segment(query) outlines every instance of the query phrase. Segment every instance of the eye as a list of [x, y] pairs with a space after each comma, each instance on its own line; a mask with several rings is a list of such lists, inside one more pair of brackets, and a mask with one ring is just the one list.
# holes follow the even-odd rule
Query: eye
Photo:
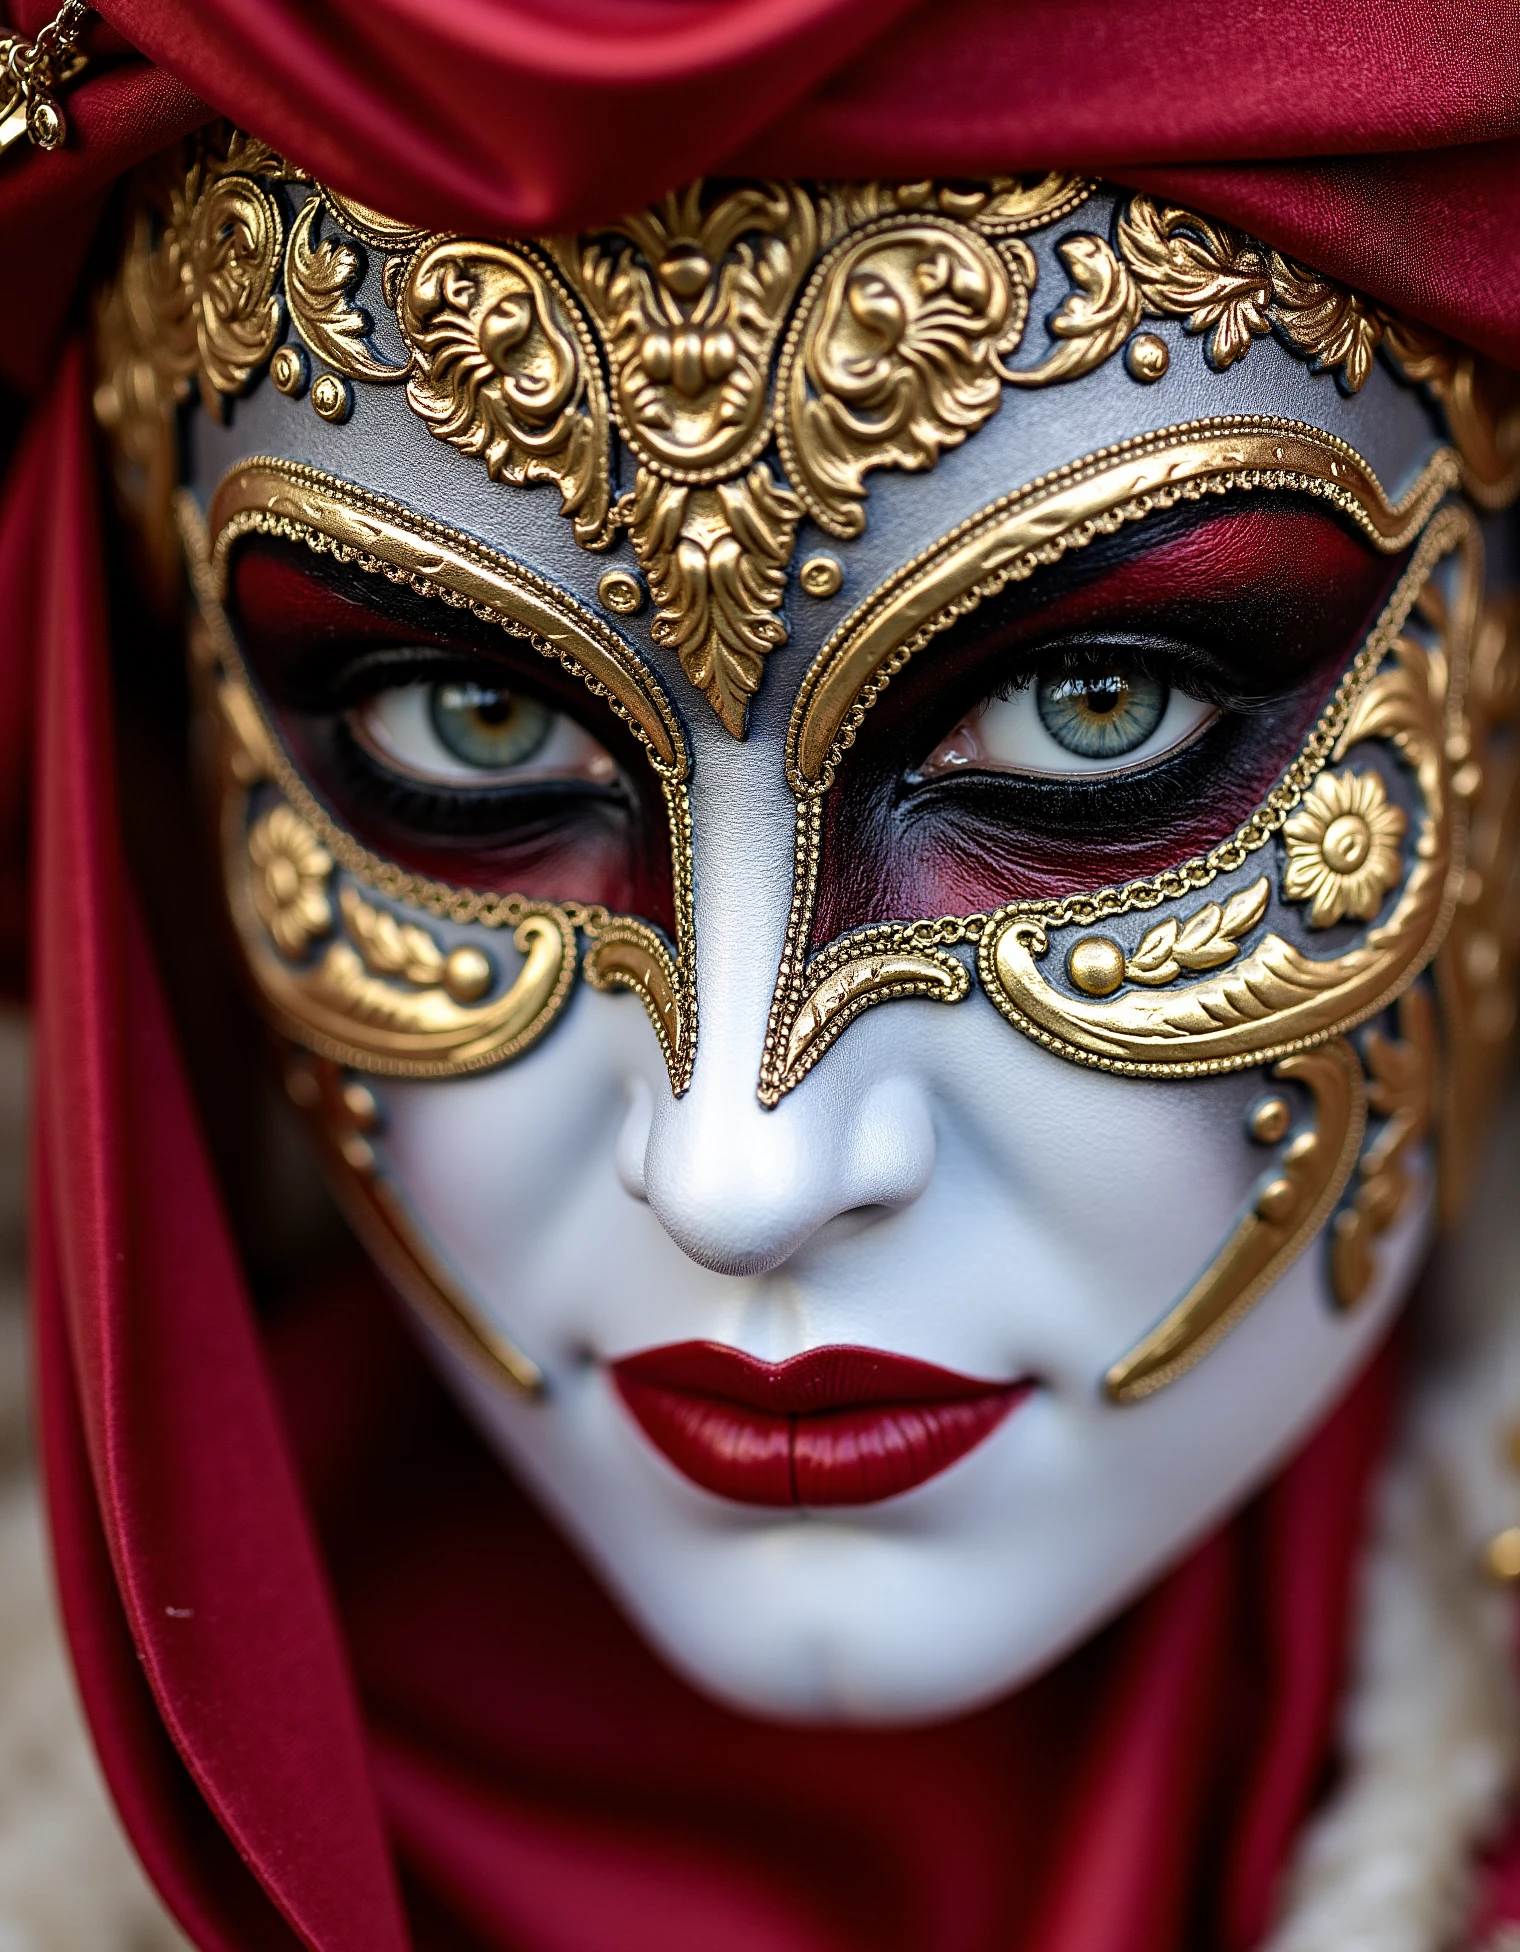
[[387, 766], [415, 780], [452, 785], [481, 786], [520, 781], [576, 781], [603, 786], [615, 783], [618, 769], [612, 755], [571, 717], [530, 694], [503, 685], [457, 679], [390, 686], [350, 712], [349, 723], [362, 745]]
[[1131, 666], [1115, 663], [1086, 670], [1043, 673], [985, 700], [942, 741], [918, 770], [920, 777], [935, 777], [970, 768], [1050, 775], [1098, 774], [1121, 771], [1148, 763], [1191, 741], [1217, 714], [1216, 708]]

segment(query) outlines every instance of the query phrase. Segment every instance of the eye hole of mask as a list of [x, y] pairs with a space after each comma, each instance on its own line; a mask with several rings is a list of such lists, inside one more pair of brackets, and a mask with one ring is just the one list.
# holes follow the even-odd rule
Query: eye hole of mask
[[930, 779], [969, 769], [1056, 776], [1108, 774], [1151, 763], [1194, 739], [1217, 715], [1216, 707], [1119, 660], [1085, 670], [1042, 673], [999, 690], [965, 716], [916, 771], [919, 778]]
[[378, 762], [416, 781], [459, 787], [502, 785], [521, 781], [583, 783], [607, 786], [616, 782], [619, 768], [608, 750], [570, 716], [523, 690], [471, 679], [396, 684], [377, 692], [348, 714], [354, 737]]

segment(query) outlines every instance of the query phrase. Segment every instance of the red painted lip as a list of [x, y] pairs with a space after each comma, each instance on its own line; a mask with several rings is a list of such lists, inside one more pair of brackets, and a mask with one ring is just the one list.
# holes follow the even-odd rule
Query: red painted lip
[[812, 1350], [773, 1365], [718, 1343], [693, 1341], [644, 1350], [610, 1365], [616, 1388], [646, 1436], [670, 1462], [701, 1487], [732, 1500], [762, 1506], [840, 1506], [872, 1503], [906, 1491], [940, 1473], [979, 1444], [1031, 1392], [1032, 1382], [990, 1383], [895, 1354], [842, 1344]]

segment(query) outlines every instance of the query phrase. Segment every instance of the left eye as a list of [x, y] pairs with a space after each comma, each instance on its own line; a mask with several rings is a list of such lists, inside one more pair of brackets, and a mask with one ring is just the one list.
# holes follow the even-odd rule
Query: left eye
[[572, 718], [524, 691], [466, 680], [396, 685], [379, 692], [350, 714], [350, 724], [361, 743], [386, 765], [413, 778], [441, 784], [477, 786], [526, 780], [570, 780], [608, 786], [617, 779], [617, 766], [611, 754]]
[[1126, 770], [1149, 762], [1190, 741], [1216, 714], [1216, 708], [1128, 666], [1117, 664], [1096, 670], [1036, 675], [1028, 684], [985, 700], [944, 739], [918, 770], [920, 777], [935, 777], [970, 768], [1052, 775], [1091, 775]]

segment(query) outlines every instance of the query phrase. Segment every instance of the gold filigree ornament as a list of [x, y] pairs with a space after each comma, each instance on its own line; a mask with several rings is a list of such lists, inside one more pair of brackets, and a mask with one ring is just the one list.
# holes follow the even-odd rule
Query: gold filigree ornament
[[[1038, 268], [1025, 238], [1070, 216], [1097, 186], [1066, 171], [966, 182], [692, 184], [650, 208], [583, 236], [510, 242], [420, 232], [311, 183], [262, 145], [230, 133], [200, 141], [175, 180], [145, 178], [119, 271], [99, 310], [100, 417], [114, 436], [125, 493], [163, 537], [175, 470], [176, 418], [195, 376], [210, 408], [268, 368], [283, 392], [308, 391], [307, 353], [326, 368], [309, 381], [311, 404], [334, 423], [347, 419], [358, 388], [397, 385], [429, 430], [511, 486], [551, 482], [582, 546], [607, 550], [625, 532], [655, 607], [650, 629], [737, 737], [768, 658], [788, 638], [784, 605], [803, 517], [841, 539], [861, 533], [872, 470], [923, 471], [987, 424], [1007, 387], [1038, 388], [1083, 377], [1122, 352], [1128, 372], [1149, 385], [1168, 369], [1167, 343], [1141, 322], [1173, 320], [1204, 338], [1211, 362], [1228, 367], [1267, 334], [1353, 392], [1365, 382], [1378, 348], [1445, 411], [1471, 493], [1493, 506], [1520, 487], [1520, 405], [1491, 367], [1224, 225], [1141, 195], [1122, 200], [1112, 236], [1069, 235], [1058, 246], [1073, 288], [1051, 319], [1052, 352], [1019, 364]], [[404, 358], [382, 353], [358, 298], [370, 253], [380, 260], [377, 300], [391, 311]]]
[[[232, 469], [213, 498], [208, 529], [188, 493], [179, 498], [180, 521], [203, 624], [200, 666], [220, 723], [225, 874], [231, 910], [261, 1002], [281, 1034], [337, 1065], [381, 1075], [447, 1079], [498, 1065], [529, 1049], [557, 1019], [577, 974], [577, 937], [585, 938], [584, 973], [594, 988], [632, 990], [645, 1003], [677, 1092], [684, 1090], [695, 1055], [696, 1016], [691, 953], [691, 843], [686, 750], [678, 719], [658, 683], [606, 624], [542, 579], [434, 521], [298, 464], [254, 458]], [[288, 756], [245, 668], [223, 606], [233, 549], [249, 534], [276, 535], [489, 619], [563, 668], [608, 702], [646, 749], [668, 807], [678, 941], [674, 953], [649, 925], [596, 907], [467, 890], [423, 879], [375, 855], [331, 817]], [[407, 909], [452, 925], [475, 924], [508, 937], [518, 960], [488, 941], [445, 941]]]

